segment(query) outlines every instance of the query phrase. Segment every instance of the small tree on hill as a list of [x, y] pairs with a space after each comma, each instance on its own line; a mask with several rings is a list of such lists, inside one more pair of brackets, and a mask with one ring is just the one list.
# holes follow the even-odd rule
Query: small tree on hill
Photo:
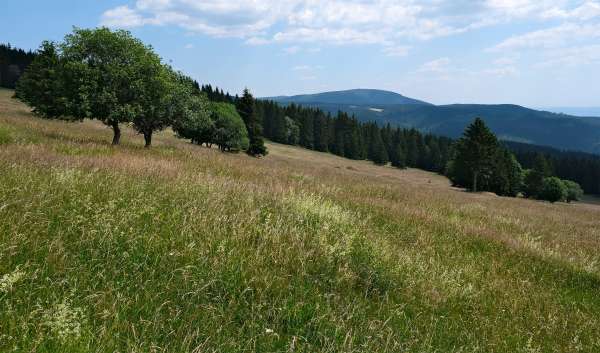
[[247, 151], [248, 154], [254, 156], [263, 156], [267, 154], [262, 135], [262, 129], [255, 110], [255, 101], [248, 89], [245, 89], [242, 97], [237, 101], [237, 111], [242, 118], [246, 126], [249, 139], [249, 145]]
[[466, 173], [471, 181], [468, 187], [475, 193], [478, 189], [478, 183], [482, 180], [489, 177], [492, 171], [494, 159], [498, 146], [498, 142], [495, 136], [484, 123], [482, 119], [478, 118], [465, 130], [463, 137], [457, 142], [456, 149], [456, 154], [454, 164], [454, 168], [460, 168], [464, 167]]

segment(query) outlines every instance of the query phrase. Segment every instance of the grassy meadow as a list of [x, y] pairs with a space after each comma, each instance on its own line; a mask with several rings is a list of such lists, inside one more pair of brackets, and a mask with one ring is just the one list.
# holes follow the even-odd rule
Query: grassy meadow
[[0, 352], [560, 352], [600, 352], [600, 204], [557, 204], [468, 193], [452, 188], [444, 177], [416, 170], [399, 170], [281, 145], [269, 144], [270, 154], [261, 160], [191, 145], [166, 131], [156, 136], [153, 149], [144, 149], [142, 137], [125, 128], [121, 146], [110, 147], [111, 130], [97, 122], [71, 123], [38, 119], [7, 90], [0, 90]]

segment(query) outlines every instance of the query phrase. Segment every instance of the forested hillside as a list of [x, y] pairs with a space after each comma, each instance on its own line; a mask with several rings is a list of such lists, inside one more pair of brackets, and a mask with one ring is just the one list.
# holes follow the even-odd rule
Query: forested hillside
[[[260, 100], [256, 101], [258, 113], [261, 117], [265, 136], [275, 142], [299, 146], [323, 152], [328, 152], [351, 159], [368, 159], [380, 164], [390, 161], [392, 165], [401, 168], [407, 167], [418, 168], [443, 174], [447, 172], [447, 166], [453, 154], [454, 139], [423, 133], [415, 129], [392, 127], [389, 123], [382, 126], [368, 122], [361, 122], [355, 117], [341, 111], [334, 114], [315, 108], [293, 104], [282, 104], [272, 101]], [[549, 174], [579, 183], [587, 194], [600, 194], [600, 156], [586, 153], [569, 152], [542, 146], [503, 141], [503, 145], [515, 154], [518, 161], [526, 169], [533, 169], [535, 159], [541, 157], [549, 162]], [[220, 101], [235, 102], [237, 98], [219, 89], [207, 85], [200, 87], [212, 101]], [[487, 124], [488, 119], [483, 117]]]
[[578, 117], [535, 110], [511, 104], [497, 105], [465, 104], [441, 105], [407, 104], [385, 105], [374, 103], [364, 104], [307, 102], [303, 100], [295, 101], [290, 98], [281, 101], [282, 104], [296, 103], [308, 107], [316, 108], [333, 114], [342, 111], [354, 116], [361, 121], [373, 121], [381, 125], [389, 123], [395, 126], [407, 128], [415, 128], [423, 132], [456, 138], [460, 136], [467, 125], [477, 117], [484, 117], [486, 122], [501, 139], [531, 144], [549, 146], [561, 149], [581, 151], [600, 154], [600, 119]]
[[35, 56], [33, 52], [20, 49], [14, 48], [9, 44], [0, 44], [0, 87], [9, 88], [15, 88], [16, 83], [26, 68], [32, 61]]

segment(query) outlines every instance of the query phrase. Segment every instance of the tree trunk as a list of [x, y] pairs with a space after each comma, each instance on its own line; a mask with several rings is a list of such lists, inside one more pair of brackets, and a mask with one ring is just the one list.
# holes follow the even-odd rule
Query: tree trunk
[[112, 122], [111, 125], [114, 134], [113, 137], [112, 145], [119, 145], [120, 142], [121, 132], [119, 125], [119, 123], [115, 121], [116, 122]]
[[144, 132], [145, 146], [145, 148], [150, 148], [152, 140], [152, 131], [148, 131], [150, 132]]
[[475, 172], [473, 174], [473, 184], [472, 188], [473, 190], [471, 191], [476, 192], [477, 192], [477, 184], [478, 174], [479, 173]]

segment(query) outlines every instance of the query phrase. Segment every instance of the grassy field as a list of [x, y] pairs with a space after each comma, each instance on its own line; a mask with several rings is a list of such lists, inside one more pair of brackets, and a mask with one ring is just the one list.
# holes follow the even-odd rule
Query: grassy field
[[554, 204], [468, 193], [452, 188], [444, 177], [420, 171], [386, 168], [286, 146], [269, 144], [270, 156], [260, 159], [228, 154], [188, 144], [165, 132], [156, 137], [156, 146], [146, 151], [141, 137], [126, 129], [121, 147], [110, 147], [111, 131], [98, 122], [72, 123], [35, 119], [24, 105], [10, 98], [12, 91], [0, 91], [0, 352], [528, 352], [600, 352], [600, 206], [591, 204]]

